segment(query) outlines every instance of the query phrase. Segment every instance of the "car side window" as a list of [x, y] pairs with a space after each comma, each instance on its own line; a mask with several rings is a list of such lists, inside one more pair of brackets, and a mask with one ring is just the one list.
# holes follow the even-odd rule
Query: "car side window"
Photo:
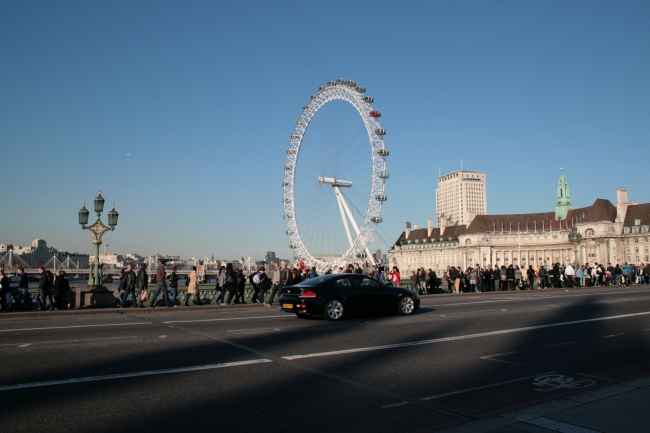
[[359, 287], [370, 288], [379, 288], [381, 285], [381, 283], [369, 277], [365, 276], [358, 278], [354, 278], [354, 282], [355, 286]]
[[347, 277], [343, 277], [336, 280], [335, 279], [334, 286], [339, 287], [351, 287], [351, 284], [348, 278]]

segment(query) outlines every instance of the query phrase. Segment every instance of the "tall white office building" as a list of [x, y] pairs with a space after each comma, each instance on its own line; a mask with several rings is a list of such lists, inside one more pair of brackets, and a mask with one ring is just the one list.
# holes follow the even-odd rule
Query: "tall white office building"
[[459, 170], [438, 178], [438, 186], [436, 190], [436, 218], [438, 227], [443, 228], [449, 226], [463, 225], [468, 226], [476, 215], [484, 215], [487, 213], [486, 190], [486, 181], [485, 174], [474, 171]]

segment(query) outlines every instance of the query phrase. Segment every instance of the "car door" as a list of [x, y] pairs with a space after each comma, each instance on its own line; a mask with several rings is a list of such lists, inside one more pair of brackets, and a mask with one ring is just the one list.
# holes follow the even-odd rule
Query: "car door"
[[345, 305], [346, 309], [351, 310], [358, 310], [362, 308], [362, 294], [353, 284], [347, 276], [343, 276], [338, 278], [332, 282], [333, 286], [332, 287], [335, 292], [340, 291], [344, 295], [345, 299]]
[[387, 301], [385, 298], [386, 291], [381, 289], [383, 288], [380, 282], [367, 276], [356, 275], [350, 279], [352, 279], [353, 284], [357, 291], [360, 297], [361, 309], [379, 309], [386, 308]]

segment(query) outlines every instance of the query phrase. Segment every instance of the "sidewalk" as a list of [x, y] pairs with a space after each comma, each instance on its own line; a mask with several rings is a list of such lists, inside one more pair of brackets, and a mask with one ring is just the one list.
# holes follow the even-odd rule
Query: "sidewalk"
[[650, 431], [650, 376], [647, 376], [621, 382], [536, 405], [440, 431], [447, 433], [547, 433], [551, 432], [574, 433], [644, 433]]

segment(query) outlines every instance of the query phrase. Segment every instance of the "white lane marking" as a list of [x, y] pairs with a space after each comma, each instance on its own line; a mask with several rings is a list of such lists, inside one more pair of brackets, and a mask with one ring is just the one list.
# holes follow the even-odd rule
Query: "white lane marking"
[[508, 329], [475, 334], [471, 334], [452, 337], [448, 337], [410, 342], [359, 348], [299, 355], [285, 356], [282, 358], [289, 360], [339, 355], [404, 347], [430, 344], [469, 339], [508, 334], [555, 327], [573, 325], [601, 321], [650, 315], [650, 311], [646, 312], [637, 313], [582, 320], [567, 322], [563, 322], [519, 328]]
[[610, 338], [619, 336], [624, 335], [625, 335], [625, 333], [621, 333], [619, 334], [614, 334], [601, 337], [604, 338]]
[[404, 401], [398, 403], [381, 406], [383, 408], [387, 408], [385, 409], [396, 407], [402, 406], [408, 404], [408, 402]]
[[160, 339], [167, 338], [167, 335], [162, 335], [158, 337]]
[[517, 382], [535, 378], [541, 375], [546, 375], [551, 374], [556, 372], [551, 370], [551, 372], [543, 373], [519, 378], [495, 383], [481, 386], [473, 387], [455, 391], [450, 392], [427, 397], [421, 398], [421, 400], [431, 400], [453, 395], [484, 389]]
[[293, 316], [287, 314], [285, 315], [262, 316], [246, 317], [236, 318], [214, 319], [204, 319], [192, 320], [170, 321], [162, 322], [166, 324], [173, 323], [186, 323], [205, 322], [220, 321], [243, 320], [254, 319], [277, 318], [292, 318]]
[[82, 342], [89, 341], [108, 340], [112, 340], [132, 338], [137, 338], [137, 336], [129, 336], [125, 337], [117, 337], [99, 338], [87, 339], [65, 340], [37, 342], [23, 343], [18, 343], [0, 344], [0, 347], [5, 346], [14, 346], [18, 345], [18, 347], [25, 347], [30, 345], [39, 344], [48, 344], [65, 343]]
[[87, 325], [76, 325], [68, 326], [50, 327], [30, 328], [14, 329], [0, 330], [0, 332], [30, 331], [35, 330], [46, 330], [63, 329], [78, 328], [101, 327], [117, 326], [140, 325], [145, 325], [152, 324], [152, 322], [137, 322], [133, 323], [129, 323], [109, 324]]
[[39, 382], [4, 386], [0, 386], [0, 391], [57, 385], [61, 385], [86, 382], [126, 378], [146, 376], [194, 371], [216, 369], [255, 364], [273, 362], [269, 359], [256, 359], [256, 360], [233, 362], [218, 364], [207, 365], [157, 370], [118, 374], [77, 378], [44, 382]]

